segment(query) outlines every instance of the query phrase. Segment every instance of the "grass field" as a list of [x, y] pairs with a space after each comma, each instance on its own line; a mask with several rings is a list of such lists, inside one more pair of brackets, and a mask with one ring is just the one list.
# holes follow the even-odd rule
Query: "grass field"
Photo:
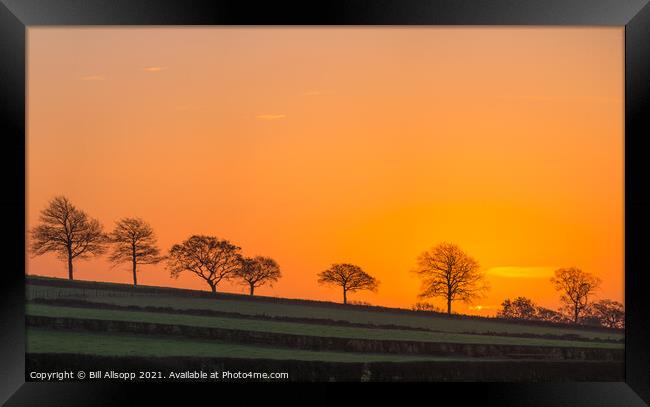
[[343, 362], [377, 362], [436, 361], [470, 360], [471, 358], [420, 356], [380, 354], [366, 354], [343, 352], [330, 352], [301, 350], [242, 345], [213, 341], [185, 340], [161, 338], [152, 338], [148, 336], [113, 334], [57, 331], [44, 329], [30, 328], [27, 333], [27, 352], [34, 353], [70, 353], [93, 354], [108, 356], [139, 356], [152, 357], [175, 356], [215, 357], [292, 360]]
[[[587, 339], [622, 340], [623, 332], [599, 330], [574, 329], [569, 326], [544, 326], [522, 323], [509, 323], [496, 320], [452, 318], [428, 314], [421, 315], [393, 312], [389, 310], [376, 310], [341, 308], [314, 305], [249, 301], [243, 296], [236, 296], [226, 299], [195, 298], [191, 297], [149, 294], [138, 294], [136, 290], [129, 292], [113, 292], [109, 290], [98, 290], [69, 287], [57, 287], [28, 285], [27, 298], [75, 298], [100, 303], [114, 304], [124, 306], [141, 306], [171, 307], [178, 310], [201, 309], [228, 312], [235, 312], [247, 315], [257, 315], [302, 318], [313, 318], [376, 325], [394, 325], [440, 331], [449, 335], [456, 334], [455, 339], [461, 341], [477, 336], [464, 334], [505, 333], [509, 334], [560, 335], [572, 334]], [[269, 321], [268, 329], [290, 329], [290, 327]], [[312, 325], [302, 324], [300, 328], [313, 333], [315, 329], [321, 330], [326, 328], [316, 328]], [[568, 341], [567, 346], [583, 346], [575, 341]], [[259, 326], [263, 321], [250, 321], [248, 325]], [[240, 320], [237, 324], [243, 324], [246, 320]], [[330, 330], [333, 336], [337, 330]], [[436, 338], [431, 332], [429, 338]], [[555, 345], [560, 340], [552, 340]], [[517, 340], [526, 338], [507, 338]], [[393, 333], [398, 336], [407, 334]], [[535, 338], [536, 341], [548, 340]], [[181, 316], [187, 321], [188, 316]], [[354, 329], [346, 326], [345, 330]], [[324, 335], [319, 331], [316, 335]]]
[[401, 377], [417, 380], [495, 380], [546, 380], [553, 378], [575, 377], [581, 380], [614, 380], [621, 376], [623, 331], [577, 328], [569, 326], [516, 323], [486, 318], [468, 318], [430, 313], [417, 313], [396, 309], [364, 307], [284, 299], [261, 299], [240, 295], [220, 295], [208, 298], [203, 292], [179, 290], [41, 279], [30, 277], [27, 281], [27, 369], [57, 369], [67, 366], [76, 369], [120, 369], [123, 365], [135, 368], [143, 364], [180, 370], [187, 368], [203, 369], [204, 364], [217, 368], [227, 360], [229, 365], [250, 369], [261, 364], [270, 369], [291, 370], [295, 380], [364, 380], [371, 365], [371, 377], [388, 380]]
[[489, 335], [467, 334], [370, 328], [342, 327], [327, 325], [306, 324], [257, 320], [159, 313], [67, 307], [38, 304], [27, 304], [26, 310], [28, 315], [90, 319], [97, 319], [138, 322], [145, 322], [174, 325], [198, 326], [239, 330], [328, 337], [427, 342], [513, 345], [542, 346], [589, 347], [602, 348], [623, 348], [623, 344], [615, 343], [588, 342], [535, 338], [506, 337]]

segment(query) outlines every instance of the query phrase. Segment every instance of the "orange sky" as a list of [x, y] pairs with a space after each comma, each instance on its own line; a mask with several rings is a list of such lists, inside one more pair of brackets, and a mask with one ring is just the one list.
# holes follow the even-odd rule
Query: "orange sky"
[[[454, 310], [491, 315], [504, 298], [524, 295], [555, 309], [559, 299], [548, 280], [556, 267], [578, 266], [604, 280], [598, 296], [623, 301], [623, 65], [624, 28], [241, 28], [28, 28], [27, 227], [33, 227], [39, 212], [54, 195], [63, 194], [110, 229], [118, 217], [139, 216], [153, 224], [163, 250], [193, 234], [213, 234], [242, 246], [246, 255], [269, 255], [280, 263], [284, 276], [273, 288], [261, 287], [256, 294], [340, 301], [340, 290], [318, 286], [316, 274], [334, 262], [353, 262], [381, 280], [379, 292], [350, 294], [349, 298], [379, 305], [409, 307], [416, 301], [420, 281], [410, 272], [419, 253], [442, 241], [455, 242], [479, 261], [492, 287], [479, 311], [458, 303]], [[131, 282], [128, 265], [111, 269], [104, 259], [75, 262], [77, 279]], [[189, 273], [174, 281], [163, 266], [143, 266], [139, 283], [205, 289], [209, 286]], [[67, 277], [66, 265], [50, 255], [28, 260], [29, 274]], [[224, 283], [219, 290], [245, 293], [244, 286]]]

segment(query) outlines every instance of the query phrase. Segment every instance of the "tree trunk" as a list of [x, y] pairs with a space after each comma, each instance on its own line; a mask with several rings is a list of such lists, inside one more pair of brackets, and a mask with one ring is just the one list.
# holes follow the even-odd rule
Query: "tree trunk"
[[136, 267], [137, 263], [136, 258], [136, 249], [135, 245], [132, 245], [132, 264], [133, 278], [134, 286], [137, 286], [137, 280]]
[[254, 289], [255, 287], [253, 283], [249, 283], [250, 287], [250, 295], [253, 296], [254, 294]]
[[579, 312], [577, 304], [576, 304], [574, 308], [574, 323], [577, 324], [578, 324]]
[[447, 300], [447, 311], [448, 315], [451, 315], [451, 307], [452, 301], [449, 297]]
[[72, 252], [70, 247], [68, 247], [68, 269], [69, 279], [72, 280], [73, 280], [73, 265]]
[[216, 293], [217, 292], [216, 287], [217, 289], [216, 285], [210, 282], [207, 283], [210, 285], [212, 293]]
[[347, 304], [347, 292], [345, 288], [343, 290], [343, 304]]

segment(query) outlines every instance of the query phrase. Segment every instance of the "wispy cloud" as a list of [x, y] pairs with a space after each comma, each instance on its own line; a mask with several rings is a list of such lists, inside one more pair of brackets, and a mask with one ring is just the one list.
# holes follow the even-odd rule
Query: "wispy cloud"
[[261, 114], [256, 116], [256, 118], [260, 120], [275, 120], [282, 119], [286, 117], [286, 115], [282, 114]]
[[158, 72], [169, 69], [165, 66], [152, 66], [150, 67], [146, 67], [145, 66], [144, 71], [149, 72]]
[[82, 76], [81, 75], [80, 80], [85, 81], [101, 81], [105, 80], [105, 76], [103, 75], [85, 75], [87, 76]]
[[304, 92], [303, 95], [308, 96], [318, 96], [323, 94], [323, 92], [319, 90], [311, 90]]
[[479, 311], [483, 311], [490, 310], [498, 308], [497, 306], [491, 305], [477, 305], [471, 306], [471, 304], [468, 308], [471, 310]]
[[549, 278], [553, 276], [556, 267], [544, 267], [538, 266], [534, 267], [526, 266], [501, 266], [499, 267], [493, 267], [487, 270], [487, 274], [493, 276], [509, 278]]

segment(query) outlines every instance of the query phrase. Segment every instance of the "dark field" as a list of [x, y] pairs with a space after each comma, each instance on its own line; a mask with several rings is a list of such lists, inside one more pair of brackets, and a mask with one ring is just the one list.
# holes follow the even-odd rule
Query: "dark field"
[[[139, 357], [146, 357], [148, 368], [176, 363], [175, 370], [188, 369], [203, 359], [209, 366], [255, 366], [256, 361], [277, 371], [294, 371], [290, 380], [362, 380], [441, 380], [506, 380], [511, 381], [622, 380], [623, 332], [615, 330], [505, 321], [496, 319], [452, 316], [395, 309], [334, 304], [321, 302], [267, 298], [250, 298], [246, 296], [170, 289], [35, 278], [27, 278], [27, 336], [28, 370], [61, 362], [60, 369], [70, 368], [90, 370], [106, 368], [109, 363], [115, 371]], [[407, 365], [416, 364], [418, 373], [410, 374]]]

